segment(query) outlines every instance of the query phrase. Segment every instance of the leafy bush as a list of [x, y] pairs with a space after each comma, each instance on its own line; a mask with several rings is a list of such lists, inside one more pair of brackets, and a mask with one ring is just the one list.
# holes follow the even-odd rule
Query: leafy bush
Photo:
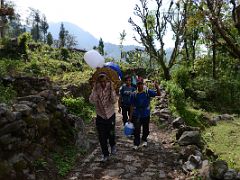
[[200, 111], [190, 108], [187, 103], [185, 98], [184, 91], [179, 85], [172, 81], [162, 81], [161, 83], [164, 87], [167, 92], [168, 92], [170, 96], [169, 103], [171, 112], [177, 116], [178, 116], [182, 117], [185, 121], [186, 124], [193, 126], [204, 127], [205, 122], [203, 120], [203, 113]]
[[17, 60], [17, 61], [6, 59], [1, 59], [0, 62], [0, 75], [1, 77], [9, 75], [9, 76], [13, 76], [20, 71], [20, 67], [24, 65], [24, 63], [20, 61]]
[[170, 97], [170, 105], [172, 105], [175, 107], [171, 107], [177, 111], [180, 111], [184, 109], [186, 105], [184, 91], [181, 87], [172, 81], [162, 81], [161, 83], [167, 92], [169, 93]]
[[85, 102], [85, 101], [83, 97], [74, 98], [68, 97], [63, 97], [62, 101], [63, 103], [67, 108], [69, 112], [80, 117], [86, 122], [87, 122], [91, 121], [95, 114], [94, 108], [89, 103]]
[[18, 37], [18, 40], [19, 52], [22, 56], [24, 59], [28, 59], [28, 44], [32, 39], [32, 37], [30, 33], [24, 33]]
[[0, 47], [1, 45], [0, 52], [0, 57], [4, 57], [9, 58], [19, 59], [18, 48], [19, 50], [18, 46], [17, 41], [16, 39], [11, 39], [8, 37], [4, 37], [0, 39]]
[[11, 86], [7, 87], [3, 86], [4, 85], [0, 84], [0, 95], [1, 93], [0, 99], [0, 103], [4, 103], [8, 104], [15, 98], [17, 93], [16, 92]]
[[61, 58], [62, 60], [66, 60], [70, 57], [70, 53], [69, 53], [68, 49], [64, 48], [61, 48]]
[[[198, 102], [201, 106], [203, 108], [207, 110], [215, 111], [215, 110], [232, 113], [232, 112], [237, 113], [239, 113], [240, 99], [240, 91], [239, 93], [240, 85], [240, 80], [238, 79], [234, 79], [230, 77], [224, 77], [218, 80], [215, 80], [211, 78], [205, 77], [199, 77], [194, 80], [193, 85], [194, 90], [197, 91], [199, 90], [205, 92], [206, 96], [206, 98], [199, 101]], [[197, 100], [196, 97], [195, 100]]]
[[212, 61], [211, 57], [205, 56], [206, 57], [201, 58], [203, 57], [200, 58], [200, 57], [194, 61], [194, 72], [197, 74], [195, 75], [202, 76], [206, 76], [211, 77], [212, 73], [212, 64], [211, 60]]
[[33, 75], [42, 75], [41, 72], [41, 68], [38, 63], [37, 61], [31, 61], [31, 63], [30, 63], [25, 67], [24, 71]]
[[178, 68], [173, 69], [172, 73], [171, 71], [173, 81], [179, 85], [182, 89], [186, 89], [187, 86], [188, 88], [190, 81], [190, 76], [189, 69], [185, 66], [181, 65], [181, 66], [176, 67]]

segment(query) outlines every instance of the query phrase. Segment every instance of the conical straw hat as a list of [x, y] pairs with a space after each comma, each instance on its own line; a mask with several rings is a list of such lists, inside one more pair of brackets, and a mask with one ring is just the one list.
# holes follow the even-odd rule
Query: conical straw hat
[[97, 81], [97, 77], [98, 78], [100, 74], [105, 74], [109, 79], [111, 81], [114, 83], [114, 87], [117, 92], [118, 90], [119, 89], [121, 84], [121, 80], [120, 80], [117, 72], [107, 67], [103, 67], [101, 68], [97, 68], [97, 69], [89, 80], [90, 83], [93, 87], [93, 84]]

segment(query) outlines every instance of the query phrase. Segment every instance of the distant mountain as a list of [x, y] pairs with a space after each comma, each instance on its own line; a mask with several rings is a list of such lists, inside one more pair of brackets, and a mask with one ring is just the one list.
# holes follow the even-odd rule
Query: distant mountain
[[[77, 48], [88, 50], [92, 49], [94, 46], [98, 46], [99, 41], [100, 40], [96, 38], [88, 32], [84, 30], [80, 27], [74, 24], [67, 22], [63, 22], [65, 30], [69, 31], [70, 34], [75, 36], [78, 43]], [[114, 44], [110, 43], [104, 43], [104, 50], [107, 54], [107, 56], [112, 57], [116, 59], [119, 59], [120, 57], [120, 50], [119, 45]], [[57, 23], [49, 23], [49, 27], [48, 31], [52, 34], [54, 39], [58, 39], [59, 35], [60, 28], [61, 22]], [[136, 48], [143, 49], [142, 47], [133, 45], [126, 45], [128, 46], [123, 46], [123, 50], [126, 51], [130, 51], [136, 49]]]

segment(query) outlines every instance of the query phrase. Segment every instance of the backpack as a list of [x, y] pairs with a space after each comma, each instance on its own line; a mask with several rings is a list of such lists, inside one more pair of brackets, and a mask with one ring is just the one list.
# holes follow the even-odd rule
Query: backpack
[[[129, 96], [125, 95], [124, 96], [124, 92], [125, 92], [127, 87], [125, 86], [127, 85], [123, 85], [121, 91], [120, 89], [120, 93], [122, 97], [121, 101], [122, 99], [122, 104], [129, 105], [130, 105], [130, 93]], [[133, 89], [132, 90], [131, 88], [131, 92], [135, 92], [136, 91], [132, 91]]]

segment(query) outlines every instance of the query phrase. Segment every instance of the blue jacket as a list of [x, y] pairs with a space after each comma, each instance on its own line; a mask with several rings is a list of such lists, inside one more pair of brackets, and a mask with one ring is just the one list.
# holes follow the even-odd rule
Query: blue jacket
[[134, 92], [131, 96], [131, 104], [134, 108], [133, 112], [133, 116], [137, 117], [138, 118], [144, 118], [150, 116], [150, 98], [153, 97], [154, 97], [158, 94], [153, 90], [148, 89], [140, 93], [138, 92]]

